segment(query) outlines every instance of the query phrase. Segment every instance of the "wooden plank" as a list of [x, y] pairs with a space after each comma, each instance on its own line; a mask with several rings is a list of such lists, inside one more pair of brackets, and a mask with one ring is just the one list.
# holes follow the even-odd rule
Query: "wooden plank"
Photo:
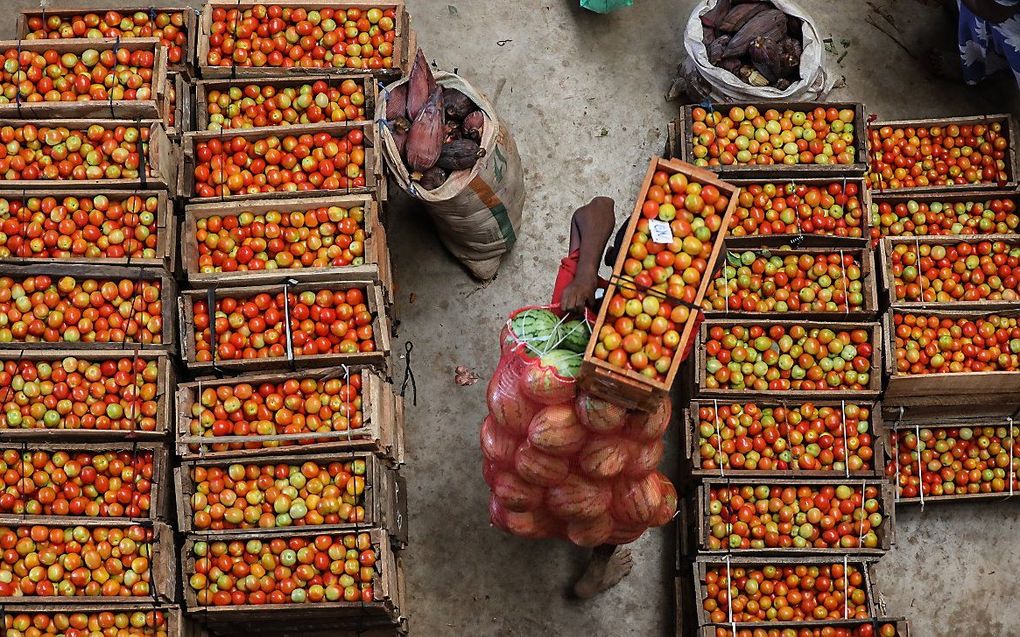
[[[868, 124], [868, 132], [887, 126], [895, 128], [940, 126], [1002, 123], [1007, 141], [1006, 168], [1008, 179], [1006, 183], [953, 184], [942, 186], [928, 186], [913, 188], [893, 189], [885, 188], [874, 171], [869, 175], [875, 196], [886, 192], [929, 193], [992, 190], [1002, 189], [1013, 190], [1018, 186], [1018, 168], [1015, 136], [1017, 128], [1012, 114], [1004, 113], [952, 117], [926, 118], [886, 121], [875, 121]], [[869, 166], [872, 160], [869, 154]]]
[[[791, 402], [824, 399], [868, 400], [877, 399], [882, 390], [882, 352], [885, 345], [882, 336], [882, 326], [876, 322], [834, 322], [771, 320], [758, 319], [748, 320], [729, 318], [723, 319], [705, 320], [701, 325], [694, 353], [696, 357], [695, 369], [696, 393], [698, 398], [713, 398], [740, 401], [778, 395]], [[847, 330], [864, 329], [869, 331], [871, 343], [873, 347], [868, 387], [862, 390], [842, 389], [808, 390], [769, 390], [765, 393], [751, 390], [717, 389], [708, 388], [705, 383], [707, 375], [706, 364], [707, 358], [704, 346], [708, 339], [709, 330], [715, 326], [729, 327], [735, 325], [758, 325], [767, 328], [774, 326], [786, 326], [793, 323], [803, 326], [806, 330], [816, 329]]]
[[[50, 453], [65, 452], [71, 455], [87, 453], [127, 452], [133, 459], [144, 452], [152, 455], [152, 475], [149, 495], [151, 503], [149, 511], [141, 517], [119, 516], [94, 516], [94, 519], [115, 524], [144, 524], [156, 521], [167, 521], [169, 517], [170, 489], [169, 453], [165, 444], [153, 442], [68, 443], [64, 442], [35, 441], [29, 442], [23, 439], [17, 441], [11, 440], [0, 443], [0, 451], [13, 450], [22, 454], [42, 451]], [[80, 516], [51, 514], [45, 515], [0, 512], [0, 525], [10, 526], [23, 525], [73, 525]], [[10, 470], [20, 476], [20, 467], [11, 465]], [[29, 479], [26, 475], [21, 479]], [[139, 474], [136, 479], [142, 479]]]
[[[373, 582], [373, 601], [365, 602], [360, 600], [352, 602], [343, 601], [331, 602], [323, 601], [312, 604], [278, 604], [223, 606], [208, 606], [200, 604], [195, 590], [189, 585], [184, 586], [184, 603], [186, 612], [199, 614], [211, 628], [233, 626], [239, 621], [250, 622], [286, 622], [296, 619], [300, 621], [327, 621], [348, 618], [372, 618], [394, 624], [399, 622], [402, 599], [397, 583], [399, 567], [397, 557], [390, 547], [389, 539], [383, 530], [364, 528], [361, 532], [368, 532], [378, 556], [375, 578]], [[185, 538], [182, 556], [184, 578], [195, 572], [194, 544], [199, 540], [196, 536], [190, 535]], [[219, 541], [258, 539], [262, 537], [261, 530], [225, 534]], [[292, 529], [284, 538], [313, 538], [322, 533], [312, 530]], [[334, 537], [348, 534], [341, 532], [329, 533]]]
[[98, 196], [106, 197], [112, 203], [122, 203], [134, 195], [145, 199], [157, 197], [157, 208], [155, 214], [157, 244], [154, 250], [155, 254], [152, 258], [140, 257], [90, 257], [83, 255], [70, 255], [66, 257], [40, 258], [29, 258], [12, 255], [6, 257], [0, 256], [0, 264], [7, 263], [18, 265], [59, 263], [89, 265], [112, 265], [158, 267], [172, 271], [174, 263], [176, 224], [173, 218], [172, 202], [164, 190], [146, 190], [135, 192], [124, 190], [83, 190], [63, 191], [52, 194], [37, 191], [15, 190], [0, 190], [0, 204], [7, 212], [0, 214], [0, 218], [7, 218], [11, 216], [9, 210], [12, 203], [22, 206], [31, 199], [41, 200], [47, 197], [54, 197], [59, 204], [65, 197], [73, 197], [91, 200]]
[[[342, 73], [343, 69], [337, 69], [340, 73], [333, 75], [312, 75], [298, 76], [285, 75], [273, 77], [207, 80], [195, 82], [195, 101], [196, 131], [215, 130], [236, 130], [229, 127], [210, 125], [210, 115], [208, 111], [208, 94], [212, 91], [226, 92], [233, 88], [243, 89], [248, 86], [253, 85], [260, 88], [271, 87], [278, 92], [287, 88], [296, 88], [323, 80], [332, 88], [338, 88], [346, 80], [352, 80], [358, 84], [365, 96], [364, 117], [347, 121], [356, 122], [373, 121], [378, 95], [378, 84], [374, 78], [362, 74]], [[266, 127], [272, 128], [291, 124], [282, 122], [278, 124], [271, 124]], [[297, 123], [292, 125], [308, 125]]]
[[[780, 567], [801, 565], [818, 566], [848, 564], [863, 574], [862, 588], [865, 590], [866, 598], [865, 604], [869, 618], [882, 616], [877, 597], [877, 591], [873, 584], [873, 568], [879, 558], [875, 556], [815, 556], [806, 557], [700, 556], [689, 567], [693, 575], [694, 601], [698, 627], [716, 625], [702, 603], [706, 600], [705, 577], [709, 566], [716, 566], [721, 574], [725, 574], [727, 568], [760, 568], [766, 566]], [[741, 628], [756, 628], [779, 629], [794, 626], [795, 622], [770, 621], [772, 622], [735, 622]], [[820, 621], [811, 621], [810, 626], [820, 626]]]
[[[406, 543], [406, 531], [403, 518], [398, 519], [397, 505], [397, 475], [395, 470], [388, 468], [371, 452], [349, 452], [344, 454], [334, 453], [325, 454], [285, 454], [245, 459], [231, 458], [186, 460], [176, 472], [178, 484], [177, 495], [178, 528], [183, 532], [211, 541], [230, 534], [251, 530], [262, 531], [267, 537], [291, 534], [296, 529], [315, 531], [321, 534], [337, 532], [356, 532], [367, 527], [381, 528], [394, 538], [403, 535]], [[268, 528], [256, 527], [248, 529], [201, 529], [195, 527], [192, 497], [196, 492], [197, 485], [192, 472], [198, 468], [219, 468], [225, 471], [233, 464], [279, 467], [286, 465], [300, 469], [304, 463], [314, 462], [324, 471], [331, 463], [346, 463], [355, 461], [364, 462], [366, 467], [364, 495], [361, 501], [356, 505], [364, 507], [364, 519], [354, 522], [345, 522], [315, 525], [305, 524]]]
[[[714, 308], [707, 294], [702, 303], [702, 308], [706, 318], [739, 317], [772, 317], [780, 315], [791, 320], [796, 318], [804, 320], [838, 318], [843, 321], [863, 321], [874, 320], [879, 313], [878, 279], [874, 270], [874, 256], [872, 250], [866, 246], [854, 248], [840, 248], [833, 246], [810, 248], [803, 247], [791, 248], [779, 248], [763, 247], [759, 249], [741, 246], [733, 247], [727, 242], [711, 276], [707, 277], [711, 282], [709, 290], [713, 287], [723, 269], [729, 265], [729, 255], [734, 254], [738, 259], [741, 253], [751, 251], [760, 256], [775, 257], [781, 258], [806, 256], [814, 258], [831, 254], [849, 254], [861, 270], [861, 277], [863, 304], [860, 308], [829, 312], [802, 311], [774, 312], [760, 312], [728, 309], [720, 310]], [[844, 290], [848, 292], [848, 282], [844, 281]]]
[[[186, 41], [182, 53], [181, 62], [168, 63], [168, 71], [195, 73], [195, 43], [197, 32], [197, 10], [191, 7], [158, 7], [154, 9], [151, 5], [125, 7], [94, 4], [85, 8], [60, 8], [26, 9], [21, 11], [17, 18], [16, 27], [16, 36], [18, 40], [31, 41], [35, 35], [28, 25], [29, 18], [40, 18], [44, 20], [49, 17], [58, 16], [68, 21], [89, 13], [95, 13], [101, 17], [110, 10], [115, 10], [124, 16], [136, 13], [145, 13], [153, 19], [155, 11], [182, 14], [182, 29], [186, 35]], [[48, 32], [64, 38], [62, 30]], [[47, 41], [53, 41], [52, 37], [47, 37]], [[126, 36], [122, 41], [129, 41]]]
[[159, 281], [162, 317], [161, 342], [149, 344], [128, 340], [123, 342], [83, 343], [65, 341], [51, 342], [10, 342], [0, 343], [0, 353], [16, 351], [21, 352], [35, 350], [63, 350], [82, 347], [93, 349], [125, 349], [165, 350], [170, 351], [174, 349], [176, 285], [172, 277], [162, 268], [117, 266], [113, 265], [91, 265], [86, 277], [82, 275], [82, 266], [58, 262], [40, 264], [18, 265], [10, 263], [0, 263], [0, 276], [10, 277], [16, 280], [23, 280], [29, 277], [44, 275], [56, 278], [70, 276], [79, 281], [90, 279], [103, 280]]
[[[402, 424], [393, 412], [394, 395], [392, 386], [371, 368], [352, 366], [347, 369], [337, 367], [320, 370], [277, 372], [183, 383], [178, 388], [176, 396], [177, 425], [176, 430], [176, 453], [186, 460], [233, 458], [247, 460], [281, 453], [294, 454], [337, 452], [372, 451], [393, 466], [403, 463]], [[193, 408], [205, 389], [215, 389], [245, 383], [256, 386], [267, 383], [275, 384], [294, 379], [312, 378], [316, 379], [344, 378], [347, 373], [362, 376], [361, 395], [362, 428], [302, 437], [285, 434], [279, 435], [258, 436], [251, 440], [236, 436], [208, 437], [195, 436], [191, 430], [191, 421], [194, 416]], [[228, 443], [240, 443], [245, 441], [267, 445], [263, 447], [227, 448]]]
[[710, 522], [711, 490], [722, 488], [765, 485], [762, 478], [757, 479], [741, 477], [706, 478], [696, 491], [697, 521], [697, 550], [699, 555], [796, 555], [815, 554], [828, 557], [835, 555], [873, 555], [880, 556], [888, 552], [895, 542], [895, 513], [893, 487], [884, 477], [865, 479], [807, 479], [803, 478], [789, 479], [767, 478], [767, 487], [811, 487], [817, 495], [819, 489], [827, 487], [849, 486], [863, 495], [862, 488], [872, 487], [878, 490], [879, 513], [883, 516], [882, 524], [874, 530], [880, 545], [875, 548], [860, 547], [848, 548], [837, 547], [821, 548], [810, 546], [805, 548], [789, 547], [772, 547], [741, 549], [727, 546], [714, 550], [710, 548], [709, 539], [712, 533]]
[[[80, 608], [90, 600], [98, 604], [106, 604], [120, 608], [129, 608], [133, 605], [145, 604], [150, 607], [171, 603], [176, 599], [177, 573], [177, 553], [174, 547], [173, 531], [170, 527], [160, 522], [149, 524], [114, 523], [107, 520], [92, 518], [79, 518], [72, 523], [66, 521], [49, 527], [67, 529], [77, 526], [92, 528], [96, 527], [125, 529], [134, 526], [140, 526], [153, 529], [153, 538], [151, 542], [145, 542], [151, 549], [148, 574], [151, 594], [146, 596], [124, 597], [103, 597], [87, 598], [83, 596], [28, 596], [17, 598], [17, 602], [12, 603], [9, 598], [3, 598], [4, 605], [13, 607], [15, 603], [49, 606], [55, 604], [67, 604], [69, 599], [82, 600], [76, 607]], [[9, 525], [13, 528], [26, 525], [22, 523]]]
[[[89, 100], [51, 101], [43, 100], [41, 94], [35, 95], [40, 99], [8, 101], [0, 104], [0, 119], [36, 120], [53, 118], [62, 119], [86, 119], [91, 118], [164, 120], [169, 112], [169, 101], [167, 95], [167, 65], [166, 52], [157, 38], [135, 38], [120, 40], [108, 38], [100, 39], [74, 38], [75, 39], [17, 40], [0, 41], [0, 52], [12, 50], [37, 54], [50, 50], [78, 55], [87, 50], [106, 51], [122, 49], [132, 51], [150, 51], [154, 56], [149, 99]], [[15, 90], [16, 86], [11, 82], [2, 82], [0, 86], [1, 91]]]
[[[664, 382], [648, 378], [633, 371], [612, 366], [596, 357], [594, 351], [597, 339], [591, 339], [585, 351], [580, 379], [581, 385], [587, 390], [598, 396], [616, 401], [625, 406], [646, 411], [653, 409], [670, 390], [683, 361], [682, 355], [693, 336], [697, 315], [696, 308], [685, 323], [680, 343]], [[707, 270], [712, 271], [722, 249], [724, 237], [737, 202], [738, 188], [719, 180], [708, 171], [685, 163], [654, 157], [650, 160], [646, 174], [621, 244], [621, 249], [613, 268], [614, 276], [621, 277], [628, 254], [628, 248], [636, 231], [648, 190], [656, 172], [663, 171], [669, 174], [682, 173], [695, 182], [714, 186], [730, 200], [721, 223], [721, 230], [713, 238], [713, 248], [707, 263]], [[614, 283], [607, 289], [592, 331], [597, 335], [607, 320], [609, 302], [622, 284], [638, 286], [621, 280], [620, 284]], [[692, 305], [697, 308], [710, 283], [709, 277], [702, 277]], [[661, 297], [659, 292], [639, 290]]]
[[[731, 228], [726, 242], [761, 240], [780, 241], [779, 245], [788, 245], [792, 242], [797, 242], [797, 247], [820, 247], [826, 245], [838, 245], [845, 246], [866, 244], [870, 238], [870, 226], [871, 194], [864, 176], [811, 177], [786, 173], [779, 176], [770, 178], [760, 177], [752, 178], [728, 179], [728, 182], [744, 191], [756, 185], [766, 186], [771, 184], [776, 187], [777, 192], [782, 192], [789, 186], [803, 186], [825, 188], [832, 184], [838, 184], [845, 190], [849, 184], [857, 187], [857, 198], [861, 213], [860, 225], [849, 229], [837, 229], [837, 232], [845, 232], [847, 236], [831, 234], [823, 230], [811, 228], [812, 232], [803, 233], [799, 216], [795, 217], [798, 233], [746, 234], [746, 230], [741, 226], [742, 214], [747, 214], [746, 208], [738, 205], [731, 220]], [[844, 218], [848, 215], [845, 204], [843, 204]], [[821, 238], [821, 242], [810, 244], [817, 238]], [[826, 244], [825, 240], [839, 243]], [[856, 233], [860, 236], [848, 236]]]
[[[376, 191], [378, 177], [382, 174], [380, 149], [376, 145], [376, 125], [371, 122], [340, 122], [313, 125], [277, 126], [221, 131], [196, 131], [185, 134], [182, 145], [183, 157], [177, 190], [181, 196], [188, 197], [192, 204], [226, 202], [257, 199], [291, 199], [295, 197], [334, 197], [346, 195], [372, 193]], [[197, 164], [195, 155], [198, 144], [213, 139], [224, 141], [237, 138], [255, 141], [271, 137], [298, 136], [307, 134], [326, 133], [335, 136], [342, 136], [355, 129], [361, 130], [364, 135], [365, 162], [363, 168], [366, 186], [358, 187], [301, 191], [278, 190], [270, 192], [246, 193], [200, 197], [195, 194], [194, 171]]]
[[192, 84], [184, 73], [171, 71], [168, 75], [168, 98], [173, 116], [172, 123], [168, 126], [166, 131], [169, 138], [179, 141], [184, 133], [194, 130], [194, 122]]
[[[387, 81], [408, 73], [415, 54], [411, 44], [414, 40], [410, 26], [410, 19], [403, 3], [379, 3], [361, 0], [349, 0], [342, 3], [341, 8], [355, 7], [364, 9], [377, 8], [384, 10], [394, 9], [396, 13], [396, 35], [392, 57], [394, 69], [373, 69], [282, 67], [259, 67], [230, 64], [219, 66], [208, 65], [208, 57], [210, 49], [209, 36], [211, 32], [213, 10], [218, 8], [246, 10], [258, 4], [249, 0], [207, 0], [199, 17], [196, 61], [202, 78], [210, 79], [233, 78], [256, 78], [279, 77], [287, 75], [330, 75], [338, 72], [371, 75]], [[325, 1], [289, 0], [277, 0], [275, 4], [287, 7], [300, 7], [308, 9], [335, 8], [338, 4]]]
[[[709, 469], [701, 468], [699, 461], [701, 439], [698, 433], [700, 419], [698, 413], [703, 406], [715, 409], [717, 405], [726, 405], [735, 401], [716, 401], [694, 398], [682, 415], [684, 427], [680, 430], [685, 463], [694, 479], [718, 477], [733, 477], [741, 479], [804, 478], [834, 478], [842, 475], [846, 477], [845, 471], [833, 468], [826, 470], [801, 470], [797, 469], [779, 470], [748, 469], [727, 467], [721, 469]], [[872, 442], [871, 468], [856, 471], [850, 470], [850, 481], [884, 476], [885, 467], [881, 464], [886, 441], [880, 402], [865, 400], [835, 401], [823, 399], [809, 401], [815, 407], [830, 407], [841, 410], [848, 404], [867, 406], [869, 410], [868, 429]], [[778, 408], [797, 410], [799, 401], [786, 402], [779, 401], [770, 395], [753, 401], [759, 409]], [[790, 464], [795, 467], [795, 457]]]
[[[941, 404], [979, 404], [989, 396], [1007, 402], [1015, 400], [1020, 394], [1020, 371], [957, 372], [917, 375], [896, 373], [895, 321], [893, 315], [905, 313], [897, 308], [891, 308], [884, 316], [885, 346], [888, 352], [886, 359], [886, 372], [889, 377], [884, 402], [890, 408], [936, 403]], [[1012, 318], [1020, 318], [1020, 309], [1002, 310], [985, 310], [978, 306], [968, 310], [952, 310], [932, 309], [928, 306], [909, 313], [919, 315], [957, 320], [963, 318], [975, 320], [992, 314]]]
[[[41, 128], [57, 128], [62, 127], [78, 131], [86, 131], [90, 125], [98, 125], [108, 128], [123, 126], [144, 128], [149, 130], [149, 141], [141, 143], [145, 153], [145, 171], [138, 179], [122, 178], [100, 179], [0, 179], [0, 188], [7, 190], [15, 189], [34, 190], [51, 193], [68, 190], [115, 189], [143, 190], [154, 189], [169, 190], [173, 195], [176, 182], [176, 163], [171, 142], [167, 137], [162, 122], [151, 120], [130, 121], [103, 119], [48, 119]], [[16, 129], [27, 125], [23, 120], [9, 119], [0, 119], [0, 127], [10, 126]]]
[[[382, 282], [382, 262], [388, 251], [384, 236], [379, 235], [378, 205], [372, 195], [360, 195], [346, 195], [328, 199], [307, 197], [294, 197], [284, 200], [278, 199], [189, 205], [185, 209], [181, 243], [182, 265], [190, 284], [199, 288], [239, 285], [282, 285], [286, 280], [309, 281], [330, 281], [337, 280]], [[260, 215], [273, 211], [286, 215], [292, 212], [302, 212], [334, 206], [346, 208], [362, 207], [364, 212], [363, 226], [366, 234], [364, 249], [364, 263], [360, 265], [318, 267], [298, 267], [228, 272], [202, 272], [199, 264], [198, 243], [196, 237], [196, 221], [214, 216], [237, 216], [244, 213]], [[300, 260], [295, 260], [295, 266], [300, 266]]]
[[[855, 102], [725, 102], [710, 105], [712, 111], [727, 113], [734, 107], [754, 106], [762, 113], [770, 109], [782, 112], [788, 110], [809, 112], [818, 107], [854, 110], [853, 129], [853, 147], [855, 152], [853, 164], [792, 164], [707, 166], [707, 168], [728, 178], [807, 177], [848, 175], [859, 176], [868, 171], [868, 142], [866, 126], [867, 119], [864, 104]], [[679, 142], [682, 160], [695, 164], [692, 129], [694, 109], [700, 105], [684, 105], [680, 111]]]
[[[898, 299], [893, 268], [892, 257], [897, 245], [906, 245], [908, 252], [914, 253], [920, 263], [922, 248], [934, 246], [955, 246], [964, 243], [973, 246], [983, 242], [1003, 242], [1012, 250], [1020, 248], [1020, 235], [987, 234], [989, 235], [947, 235], [912, 237], [885, 237], [879, 244], [879, 262], [886, 285], [885, 303], [887, 307], [893, 307], [904, 312], [923, 312], [930, 309], [965, 310], [979, 306], [982, 310], [1000, 310], [1020, 309], [1020, 301], [982, 299], [975, 301], [958, 300], [950, 301], [911, 299]], [[923, 296], [925, 291], [922, 279], [925, 275], [918, 266], [918, 282]]]

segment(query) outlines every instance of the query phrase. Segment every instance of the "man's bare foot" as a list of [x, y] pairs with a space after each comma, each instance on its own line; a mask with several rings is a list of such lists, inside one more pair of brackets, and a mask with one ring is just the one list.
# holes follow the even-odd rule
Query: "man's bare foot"
[[588, 599], [616, 585], [631, 571], [633, 564], [631, 552], [627, 549], [618, 547], [609, 554], [601, 554], [597, 549], [593, 554], [586, 571], [574, 586], [574, 594], [581, 599]]

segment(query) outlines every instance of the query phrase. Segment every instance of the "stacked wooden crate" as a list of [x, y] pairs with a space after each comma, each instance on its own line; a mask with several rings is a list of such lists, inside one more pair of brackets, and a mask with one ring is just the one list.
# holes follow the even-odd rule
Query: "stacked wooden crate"
[[[711, 109], [684, 107], [667, 150], [710, 169], [739, 189], [723, 252], [706, 275], [706, 291], [699, 308], [705, 315], [688, 369], [690, 403], [682, 419], [684, 473], [689, 479], [681, 513], [677, 587], [677, 634], [719, 637], [748, 637], [777, 630], [822, 630], [823, 634], [907, 636], [906, 621], [886, 619], [872, 576], [872, 565], [894, 542], [893, 492], [883, 477], [881, 407], [883, 338], [879, 317], [879, 280], [867, 236], [865, 112], [861, 104], [763, 104], [713, 104]], [[823, 122], [838, 119], [851, 153], [843, 163], [815, 164], [787, 151], [788, 163], [763, 164], [711, 161], [714, 135], [726, 136], [727, 127], [710, 121], [716, 115], [738, 122], [760, 118], [757, 129], [776, 126], [760, 143], [766, 144], [782, 130], [793, 138], [793, 113], [819, 113]]]
[[[895, 480], [897, 502], [923, 505], [937, 502], [1007, 498], [1020, 491], [1020, 415], [1020, 326], [1020, 289], [1015, 272], [1020, 263], [1017, 169], [1014, 144], [1016, 129], [1011, 115], [988, 115], [874, 123], [868, 127], [871, 139], [872, 233], [878, 256], [878, 267], [885, 281], [886, 391], [883, 403], [885, 421], [890, 427], [885, 472]], [[897, 164], [887, 144], [899, 145], [899, 141], [940, 138], [953, 140], [939, 145], [940, 158], [932, 157], [931, 144], [918, 143], [918, 171]], [[968, 174], [974, 152], [994, 159], [991, 165], [973, 162], [979, 171]]]
[[[333, 634], [382, 628], [404, 631], [401, 549], [407, 544], [405, 488], [398, 470], [403, 461], [403, 404], [392, 385], [390, 308], [393, 288], [386, 233], [380, 214], [385, 198], [385, 181], [373, 117], [379, 81], [400, 76], [412, 36], [403, 4], [279, 2], [280, 15], [262, 16], [259, 3], [212, 0], [203, 7], [198, 18], [197, 70], [190, 102], [195, 129], [184, 134], [180, 188], [187, 201], [180, 229], [182, 271], [188, 286], [179, 299], [182, 356], [191, 380], [178, 388], [176, 429], [178, 517], [183, 536], [184, 609], [215, 634], [282, 634], [327, 631]], [[250, 58], [221, 59], [221, 40], [244, 41], [241, 20], [325, 21], [370, 19], [394, 21], [393, 67], [379, 69], [301, 65], [253, 64]], [[242, 156], [290, 171], [289, 156], [311, 179], [262, 178], [260, 169], [248, 166], [253, 177], [232, 176], [225, 167]]]
[[[5, 59], [0, 117], [8, 152], [0, 172], [0, 217], [4, 226], [0, 251], [0, 292], [5, 320], [0, 328], [0, 399], [3, 403], [0, 425], [0, 535], [5, 546], [18, 546], [19, 559], [0, 567], [0, 627], [9, 635], [74, 628], [102, 631], [131, 625], [141, 635], [198, 635], [177, 608], [177, 554], [171, 527], [172, 489], [169, 444], [176, 342], [175, 227], [173, 204], [177, 160], [172, 138], [171, 74], [183, 71], [191, 62], [186, 10], [143, 10], [115, 15], [78, 10], [25, 13], [18, 22], [18, 40], [0, 43]], [[173, 53], [167, 43], [163, 36], [180, 41]]]

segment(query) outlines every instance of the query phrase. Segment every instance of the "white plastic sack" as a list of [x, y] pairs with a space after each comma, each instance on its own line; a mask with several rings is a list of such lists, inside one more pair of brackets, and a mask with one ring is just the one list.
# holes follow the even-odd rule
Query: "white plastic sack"
[[462, 262], [475, 277], [485, 281], [495, 276], [502, 257], [515, 243], [521, 225], [525, 195], [523, 167], [513, 137], [497, 115], [491, 103], [460, 76], [445, 72], [434, 72], [437, 85], [458, 90], [475, 103], [485, 116], [480, 146], [486, 151], [472, 169], [453, 172], [443, 185], [433, 190], [428, 190], [413, 182], [389, 130], [385, 124], [386, 96], [393, 89], [406, 82], [407, 78], [394, 82], [380, 92], [376, 110], [376, 119], [380, 124], [380, 137], [383, 154], [391, 174], [401, 189], [422, 203], [435, 223], [441, 239], [449, 251]]
[[791, 0], [769, 0], [775, 7], [788, 15], [802, 19], [802, 38], [803, 50], [800, 62], [801, 79], [782, 91], [770, 86], [762, 87], [751, 86], [732, 73], [709, 63], [705, 44], [703, 27], [700, 18], [717, 4], [718, 0], [701, 0], [692, 12], [686, 28], [685, 47], [698, 72], [712, 88], [710, 98], [719, 101], [777, 100], [800, 100], [811, 101], [824, 98], [832, 88], [834, 82], [824, 65], [824, 47], [815, 23], [801, 7]]

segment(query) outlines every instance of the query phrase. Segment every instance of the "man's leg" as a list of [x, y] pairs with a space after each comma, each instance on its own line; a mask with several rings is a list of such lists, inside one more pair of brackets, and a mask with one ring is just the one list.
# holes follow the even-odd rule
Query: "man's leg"
[[615, 545], [605, 544], [599, 546], [594, 549], [585, 572], [579, 580], [575, 583], [574, 590], [575, 595], [582, 599], [587, 599], [616, 585], [630, 572], [633, 566], [631, 552], [627, 549]]

